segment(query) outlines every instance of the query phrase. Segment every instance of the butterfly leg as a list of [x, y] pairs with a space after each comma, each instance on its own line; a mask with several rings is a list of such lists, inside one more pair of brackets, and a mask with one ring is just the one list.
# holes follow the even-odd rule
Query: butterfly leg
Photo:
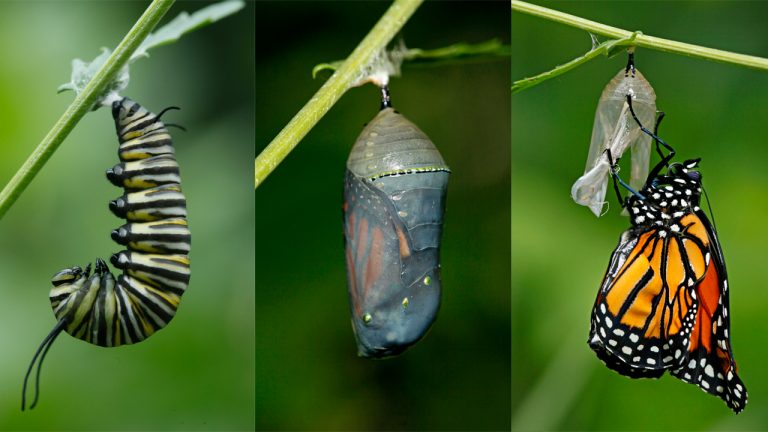
[[[642, 131], [654, 139], [657, 146], [657, 151], [661, 156], [662, 154], [658, 146], [660, 144], [666, 148], [670, 152], [665, 156], [663, 156], [661, 161], [652, 169], [648, 176], [648, 179], [654, 179], [660, 172], [663, 167], [667, 167], [674, 156], [676, 152], [672, 147], [652, 132], [642, 125], [632, 106], [632, 96], [628, 94], [627, 97], [627, 103], [632, 116]], [[656, 130], [663, 117], [663, 112], [656, 124]]]
[[605, 151], [609, 161], [610, 165], [610, 170], [613, 181], [614, 189], [617, 196], [619, 202], [622, 208], [626, 207], [627, 201], [622, 195], [619, 186], [620, 185], [630, 192], [631, 194], [636, 196], [642, 199], [646, 199], [643, 195], [636, 191], [630, 186], [625, 182], [621, 178], [618, 174], [616, 168], [618, 161], [614, 162], [610, 149], [606, 149]]

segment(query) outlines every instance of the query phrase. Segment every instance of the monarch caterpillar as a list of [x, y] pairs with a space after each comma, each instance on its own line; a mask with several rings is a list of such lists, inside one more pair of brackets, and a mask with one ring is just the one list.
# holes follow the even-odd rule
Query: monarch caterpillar
[[[641, 125], [632, 108], [632, 100], [628, 97], [629, 106], [634, 118], [644, 132], [656, 140], [656, 150], [663, 158], [651, 171], [643, 187], [626, 199], [621, 198], [616, 181], [621, 182], [614, 171], [614, 186], [622, 206], [629, 210], [632, 227], [623, 233], [612, 255], [592, 312], [589, 345], [608, 367], [626, 376], [657, 378], [667, 370], [674, 376], [724, 400], [733, 411], [740, 412], [747, 404], [747, 390], [738, 375], [731, 347], [729, 299], [729, 289], [724, 258], [715, 227], [700, 206], [702, 190], [700, 172], [696, 171], [700, 158], [670, 164], [675, 150]], [[661, 153], [660, 144], [670, 152], [665, 156]], [[660, 172], [667, 166], [666, 175]]]
[[160, 118], [167, 109], [156, 115], [129, 99], [124, 98], [111, 104], [119, 141], [118, 154], [121, 162], [106, 171], [107, 178], [114, 184], [125, 189], [125, 195], [110, 202], [109, 207], [116, 216], [127, 219], [127, 223], [112, 231], [112, 239], [129, 249], [111, 255], [111, 264], [124, 272], [115, 279], [104, 260], [97, 258], [93, 273], [90, 266], [67, 268], [56, 273], [51, 280], [53, 286], [49, 295], [53, 311], [58, 322], [38, 348], [29, 366], [23, 385], [22, 411], [25, 407], [27, 382], [38, 357], [35, 390], [35, 398], [29, 408], [35, 408], [39, 395], [39, 379], [42, 363], [49, 349], [62, 330], [74, 337], [99, 346], [111, 347], [141, 342], [168, 324], [173, 318], [189, 282], [189, 254], [191, 238], [186, 218], [186, 199], [181, 191], [179, 171], [170, 134]]
[[348, 287], [353, 327], [360, 357], [380, 358], [397, 355], [423, 337], [436, 317], [440, 302], [440, 275], [439, 250], [449, 169], [431, 140], [417, 127], [390, 106], [388, 93], [385, 87], [381, 111], [364, 129], [353, 146], [347, 162], [343, 205]]
[[634, 108], [641, 122], [647, 124], [653, 121], [656, 111], [656, 96], [653, 88], [634, 64], [634, 54], [630, 53], [627, 66], [618, 72], [605, 87], [600, 97], [596, 111], [589, 151], [584, 174], [573, 184], [571, 194], [574, 201], [578, 204], [588, 206], [596, 216], [600, 217], [604, 205], [610, 167], [604, 150], [610, 149], [612, 157], [619, 159], [627, 149], [631, 147], [632, 160], [630, 185], [635, 189], [639, 189], [647, 176], [650, 153], [650, 137], [642, 133], [630, 114], [626, 100], [627, 96], [631, 95]]

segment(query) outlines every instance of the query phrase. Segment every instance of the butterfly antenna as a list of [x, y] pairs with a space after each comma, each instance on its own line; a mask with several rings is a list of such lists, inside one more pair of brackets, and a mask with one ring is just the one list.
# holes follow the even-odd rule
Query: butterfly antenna
[[716, 224], [713, 211], [712, 212], [711, 202], [709, 198], [708, 197], [706, 190], [703, 185], [701, 187], [705, 197], [711, 220], [713, 228], [714, 228], [715, 232], [717, 231]]

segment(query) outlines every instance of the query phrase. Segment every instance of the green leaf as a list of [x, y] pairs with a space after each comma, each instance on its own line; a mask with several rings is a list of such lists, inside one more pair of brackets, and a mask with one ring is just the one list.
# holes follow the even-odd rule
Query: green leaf
[[141, 57], [147, 56], [147, 51], [153, 48], [175, 42], [185, 34], [213, 23], [237, 12], [245, 6], [244, 2], [240, 0], [230, 0], [208, 6], [190, 15], [186, 12], [182, 12], [167, 24], [148, 36], [132, 56], [130, 61], [132, 62]]
[[[509, 58], [511, 50], [509, 45], [504, 45], [499, 39], [493, 39], [476, 44], [458, 43], [445, 47], [429, 50], [415, 48], [409, 50], [401, 43], [387, 51], [389, 58], [397, 64], [406, 61], [414, 65], [429, 65], [459, 62], [469, 60], [484, 60], [502, 58]], [[319, 72], [326, 70], [335, 71], [344, 61], [338, 60], [332, 62], [317, 64], [311, 72], [314, 79]]]
[[[70, 82], [62, 85], [56, 90], [59, 93], [69, 90], [75, 91], [79, 95], [99, 69], [101, 69], [109, 57], [113, 52], [107, 48], [102, 48], [102, 53], [89, 63], [87, 63], [79, 59], [72, 60], [72, 72]], [[92, 109], [95, 110], [101, 105], [101, 101], [107, 99], [108, 95], [119, 93], [127, 87], [129, 79], [128, 65], [121, 68], [114, 80], [107, 85], [102, 93], [102, 95]]]
[[335, 71], [344, 61], [336, 61], [331, 63], [322, 63], [315, 66], [312, 71], [312, 78], [315, 79], [318, 73], [325, 70]]
[[[140, 58], [148, 57], [147, 51], [156, 47], [173, 43], [185, 34], [208, 25], [237, 12], [246, 5], [242, 0], [230, 0], [208, 6], [190, 15], [186, 12], [181, 13], [167, 24], [147, 36], [130, 58], [127, 65], [122, 68], [115, 79], [110, 83], [94, 105], [94, 110], [103, 105], [111, 103], [128, 85], [130, 77], [128, 64]], [[111, 54], [111, 50], [107, 48], [102, 48], [102, 53], [89, 62], [78, 59], [72, 60], [72, 70], [70, 81], [58, 87], [58, 92], [72, 90], [79, 94], [96, 73], [104, 64]]]
[[510, 45], [504, 45], [499, 39], [493, 39], [477, 44], [459, 43], [446, 47], [430, 50], [414, 49], [410, 49], [405, 52], [404, 60], [416, 63], [423, 63], [448, 62], [460, 60], [475, 59], [488, 59], [509, 57], [511, 53]]

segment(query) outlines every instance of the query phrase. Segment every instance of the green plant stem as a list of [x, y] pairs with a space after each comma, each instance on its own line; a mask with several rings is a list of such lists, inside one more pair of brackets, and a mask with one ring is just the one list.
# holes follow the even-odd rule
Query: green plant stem
[[0, 193], [0, 219], [1, 219], [41, 169], [83, 116], [92, 109], [98, 98], [107, 86], [115, 77], [118, 72], [128, 61], [131, 55], [162, 18], [173, 4], [175, 0], [154, 0], [124, 38], [106, 62], [84, 89], [74, 100], [67, 109]]
[[[634, 41], [635, 46], [678, 54], [725, 63], [738, 65], [765, 71], [768, 71], [768, 59], [715, 49], [639, 34]], [[517, 0], [511, 0], [511, 10], [524, 13], [584, 30], [591, 33], [614, 39], [628, 38], [633, 32], [599, 23], [551, 9]]]
[[349, 88], [359, 77], [360, 73], [391, 40], [420, 5], [423, 0], [395, 0], [390, 7], [345, 61], [328, 80], [255, 159], [255, 189], [259, 186], [265, 179], [282, 161]]
[[615, 47], [631, 45], [640, 32], [634, 32], [630, 37], [617, 40], [610, 40], [602, 43], [588, 52], [583, 56], [576, 58], [565, 64], [557, 66], [553, 69], [532, 77], [526, 78], [513, 82], [511, 90], [515, 93], [536, 85], [544, 81], [560, 75], [602, 54], [608, 55]]

